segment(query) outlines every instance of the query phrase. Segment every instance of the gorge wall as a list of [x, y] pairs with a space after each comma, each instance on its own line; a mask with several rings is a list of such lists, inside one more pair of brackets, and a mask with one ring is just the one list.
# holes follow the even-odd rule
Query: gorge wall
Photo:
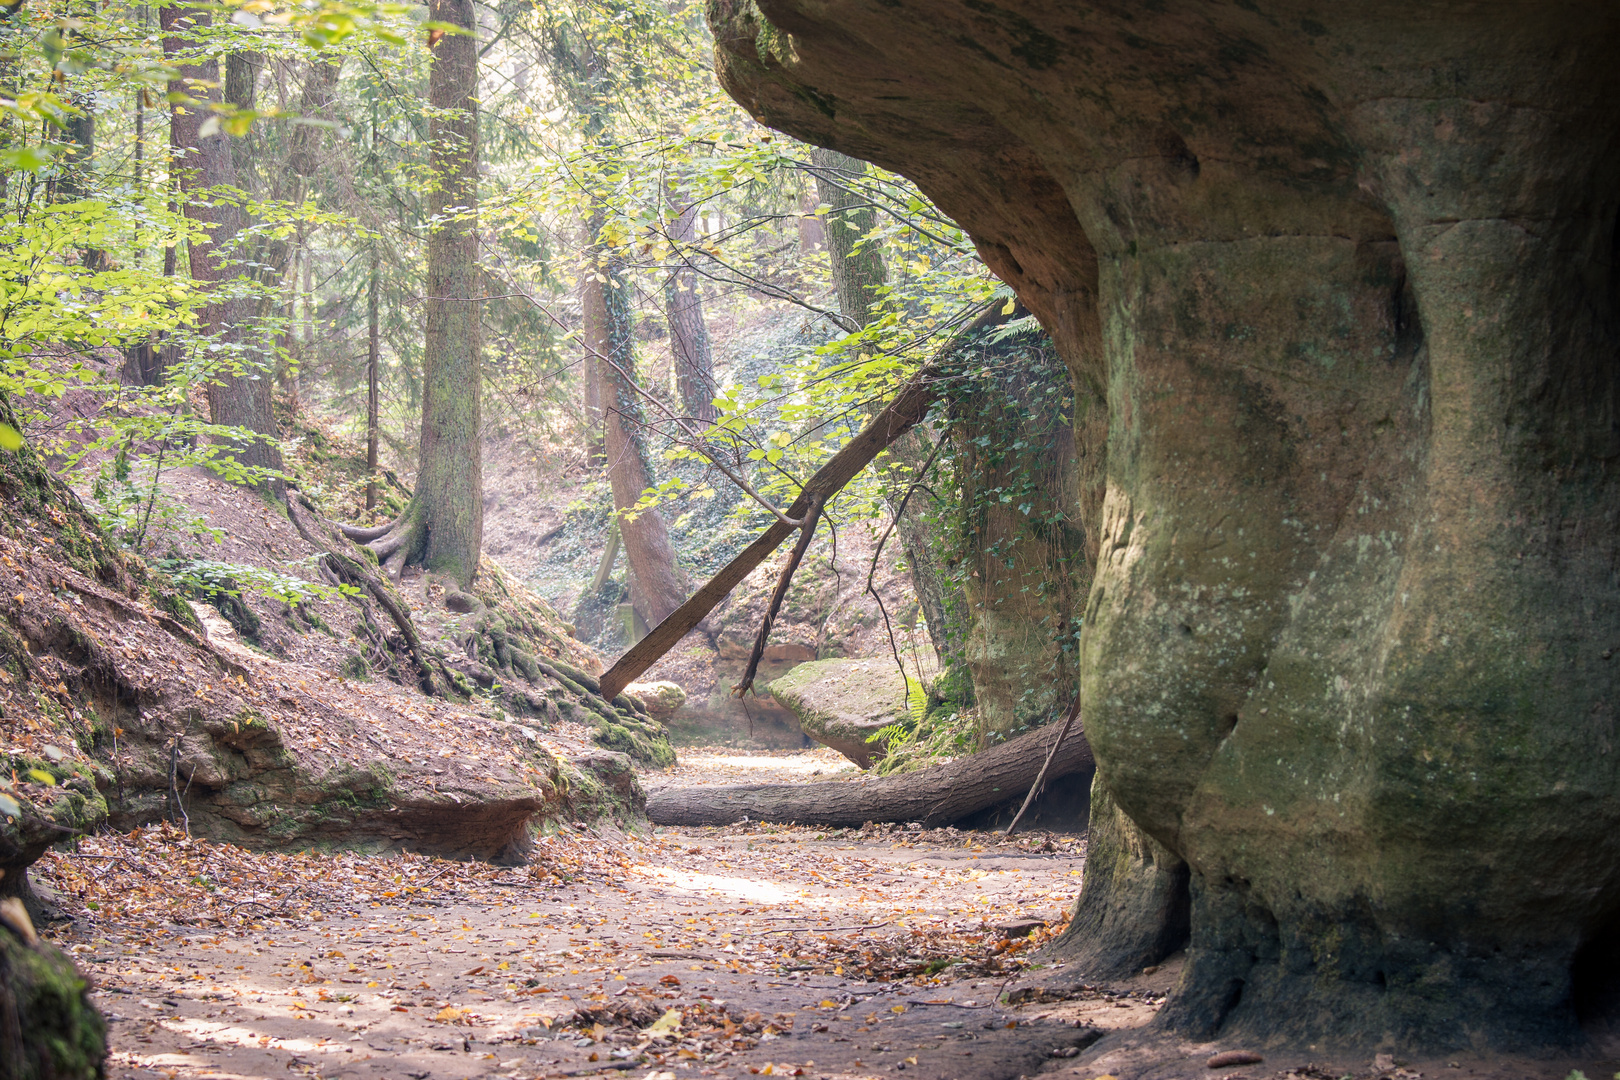
[[[986, 261], [1042, 320], [1079, 384], [1106, 401], [1106, 470], [1075, 508], [1100, 546], [1080, 650], [1084, 718], [1108, 797], [1122, 813], [1123, 854], [1153, 850], [1191, 882], [1191, 943], [1186, 974], [1159, 1021], [1174, 1032], [1358, 1046], [1573, 1046], [1583, 1041], [1576, 1006], [1603, 996], [1584, 982], [1620, 913], [1620, 763], [1615, 746], [1617, 604], [1617, 208], [1620, 204], [1620, 7], [1604, 0], [1493, 3], [1291, 0], [1097, 2], [1034, 0], [711, 0], [719, 72], [728, 90], [765, 124], [907, 174], [970, 231]], [[1155, 880], [1124, 865], [1095, 888]], [[1174, 909], [1120, 900], [1118, 912]]]

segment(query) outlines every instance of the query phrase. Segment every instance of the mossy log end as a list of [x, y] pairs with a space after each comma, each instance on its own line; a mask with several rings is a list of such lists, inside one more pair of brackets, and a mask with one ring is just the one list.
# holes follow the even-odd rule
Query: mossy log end
[[[919, 822], [928, 827], [944, 825], [1025, 794], [1037, 776], [1059, 730], [1048, 726], [979, 753], [919, 771], [851, 782], [665, 788], [648, 794], [647, 813], [653, 824], [676, 826], [723, 825], [746, 820], [853, 828], [869, 822]], [[1095, 764], [1085, 736], [1074, 731], [1057, 749], [1046, 782], [1088, 783]]]
[[14, 915], [15, 909], [0, 916], [0, 1080], [102, 1080], [107, 1052], [105, 1023], [89, 999], [89, 983], [65, 954], [33, 933], [31, 926]]

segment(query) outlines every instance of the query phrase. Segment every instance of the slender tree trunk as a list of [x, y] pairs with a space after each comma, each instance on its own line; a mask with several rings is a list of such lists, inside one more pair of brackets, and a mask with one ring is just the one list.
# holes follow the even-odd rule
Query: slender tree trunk
[[[57, 188], [57, 195], [62, 201], [71, 202], [84, 198], [91, 192], [96, 144], [96, 121], [93, 95], [86, 93], [69, 94], [69, 101], [80, 112], [67, 118], [66, 133], [73, 146], [72, 155], [66, 160]], [[99, 248], [87, 247], [81, 251], [81, 263], [88, 268], [95, 268], [102, 262], [103, 253]]]
[[[121, 379], [126, 385], [154, 385], [161, 380], [157, 339], [153, 337], [126, 347]], [[134, 187], [138, 194], [142, 192], [144, 182], [145, 110], [144, 91], [138, 88], [134, 92], [134, 134], [132, 158], [132, 172]], [[141, 245], [140, 226], [136, 224], [132, 238], [136, 263], [144, 261], [145, 250]]]
[[586, 225], [588, 255], [579, 283], [582, 341], [586, 351], [584, 392], [587, 429], [587, 463], [594, 468], [608, 463], [603, 439], [604, 423], [601, 365], [597, 358], [612, 353], [606, 299], [606, 281], [596, 264], [594, 239], [601, 222], [600, 214], [594, 214]]
[[[178, 76], [168, 83], [171, 100], [195, 99], [198, 104], [171, 107], [171, 148], [180, 197], [187, 218], [205, 226], [207, 236], [188, 243], [190, 276], [216, 290], [235, 274], [218, 250], [234, 242], [241, 227], [241, 213], [230, 203], [204, 201], [207, 191], [217, 186], [235, 187], [236, 175], [230, 142], [221, 132], [202, 138], [200, 127], [209, 113], [205, 103], [221, 101], [219, 62], [215, 59], [200, 60], [187, 56], [188, 42], [178, 35], [208, 26], [212, 16], [204, 10], [168, 6], [160, 12], [165, 57]], [[271, 402], [271, 381], [267, 372], [247, 361], [218, 371], [207, 387], [212, 422], [241, 428], [264, 436], [238, 445], [236, 457], [246, 465], [279, 470], [282, 463]], [[199, 329], [227, 346], [239, 344], [243, 302], [221, 298], [199, 310]]]
[[368, 334], [367, 369], [367, 468], [366, 507], [369, 511], [375, 508], [377, 500], [376, 478], [378, 467], [380, 334], [379, 301], [379, 257], [375, 241], [370, 246], [367, 303]]
[[92, 170], [95, 150], [96, 123], [91, 95], [77, 94], [70, 97], [71, 103], [80, 110], [79, 114], [68, 118], [65, 133], [69, 142], [73, 145], [73, 151], [62, 172], [57, 190], [58, 196], [66, 202], [84, 198], [89, 189], [89, 177]]
[[228, 54], [226, 62], [226, 79], [224, 91], [224, 100], [243, 109], [254, 109], [256, 105], [257, 80], [265, 61], [264, 53], [255, 51], [244, 51]]
[[801, 198], [800, 205], [801, 213], [798, 222], [799, 248], [801, 256], [808, 256], [825, 247], [825, 234], [821, 218], [815, 215], [818, 204], [817, 192], [806, 191]]
[[[339, 57], [333, 61], [313, 60], [308, 64], [300, 94], [299, 111], [301, 116], [316, 120], [336, 119], [328, 114], [334, 100], [343, 60]], [[289, 167], [297, 176], [310, 177], [320, 171], [319, 155], [322, 143], [326, 138], [326, 129], [306, 124], [296, 126], [292, 131], [288, 162]], [[476, 49], [473, 58], [476, 64]], [[439, 51], [435, 46], [435, 57]]]
[[427, 211], [432, 224], [428, 240], [424, 352], [424, 384], [419, 466], [413, 498], [398, 533], [387, 542], [389, 552], [468, 585], [476, 572], [481, 549], [483, 506], [481, 459], [481, 309], [477, 269], [476, 218], [478, 192], [477, 78], [478, 56], [472, 0], [430, 0], [429, 18], [467, 29], [467, 34], [444, 34], [432, 47], [428, 99], [435, 112], [429, 128], [433, 180], [427, 195]]
[[601, 295], [603, 340], [593, 360], [598, 367], [603, 399], [605, 453], [615, 508], [619, 515], [621, 539], [631, 571], [631, 601], [648, 625], [655, 625], [685, 602], [688, 584], [679, 569], [664, 520], [655, 509], [632, 515], [628, 512], [655, 480], [644, 437], [645, 419], [636, 379], [629, 291], [621, 260], [611, 254], [598, 254], [592, 279]]
[[[686, 416], [703, 424], [710, 424], [718, 417], [713, 402], [717, 393], [710, 346], [696, 272], [683, 262], [669, 277], [665, 286], [665, 299], [675, 385]], [[683, 205], [677, 193], [671, 190], [668, 203], [678, 212], [672, 226], [672, 238], [683, 247], [690, 244], [696, 233], [696, 204]]]
[[[832, 208], [821, 222], [841, 315], [861, 328], [869, 324], [886, 276], [881, 249], [875, 241], [860, 242], [876, 225], [876, 215], [865, 199], [847, 186], [865, 173], [866, 163], [831, 150], [819, 148], [812, 150], [812, 162], [818, 169], [817, 186], [821, 201]], [[948, 639], [946, 585], [936, 566], [943, 539], [927, 518], [922, 499], [911, 499], [896, 523], [900, 542], [910, 565], [913, 583], [937, 657], [945, 663]], [[896, 459], [914, 470], [930, 457], [931, 444], [927, 436], [915, 429], [894, 443], [889, 452]], [[903, 499], [903, 485], [889, 492], [890, 502], [897, 507]]]
[[879, 289], [886, 283], [886, 273], [878, 243], [859, 243], [876, 225], [876, 215], [865, 199], [847, 186], [865, 173], [867, 163], [832, 150], [815, 148], [810, 156], [818, 171], [816, 182], [821, 201], [831, 208], [821, 222], [841, 314], [856, 327], [865, 327], [871, 320]]

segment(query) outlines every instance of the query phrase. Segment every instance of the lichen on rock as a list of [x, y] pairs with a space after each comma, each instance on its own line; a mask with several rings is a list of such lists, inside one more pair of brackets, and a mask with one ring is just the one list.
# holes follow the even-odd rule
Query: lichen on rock
[[[860, 659], [837, 659], [805, 662], [769, 684], [771, 696], [794, 713], [806, 735], [839, 752], [864, 769], [882, 754], [882, 748], [869, 741], [884, 727], [909, 720], [908, 686], [891, 657]], [[929, 656], [929, 666], [923, 669], [929, 679], [938, 671]]]

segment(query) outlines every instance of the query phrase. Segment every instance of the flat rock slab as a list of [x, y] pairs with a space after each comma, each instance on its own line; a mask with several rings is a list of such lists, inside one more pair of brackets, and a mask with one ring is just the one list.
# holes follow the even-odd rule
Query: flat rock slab
[[[772, 696], [796, 715], [806, 735], [841, 753], [862, 768], [869, 768], [882, 749], [866, 741], [882, 728], [906, 718], [906, 686], [892, 657], [859, 659], [834, 659], [802, 663], [768, 685]], [[932, 678], [934, 672], [924, 667], [924, 679]]]

